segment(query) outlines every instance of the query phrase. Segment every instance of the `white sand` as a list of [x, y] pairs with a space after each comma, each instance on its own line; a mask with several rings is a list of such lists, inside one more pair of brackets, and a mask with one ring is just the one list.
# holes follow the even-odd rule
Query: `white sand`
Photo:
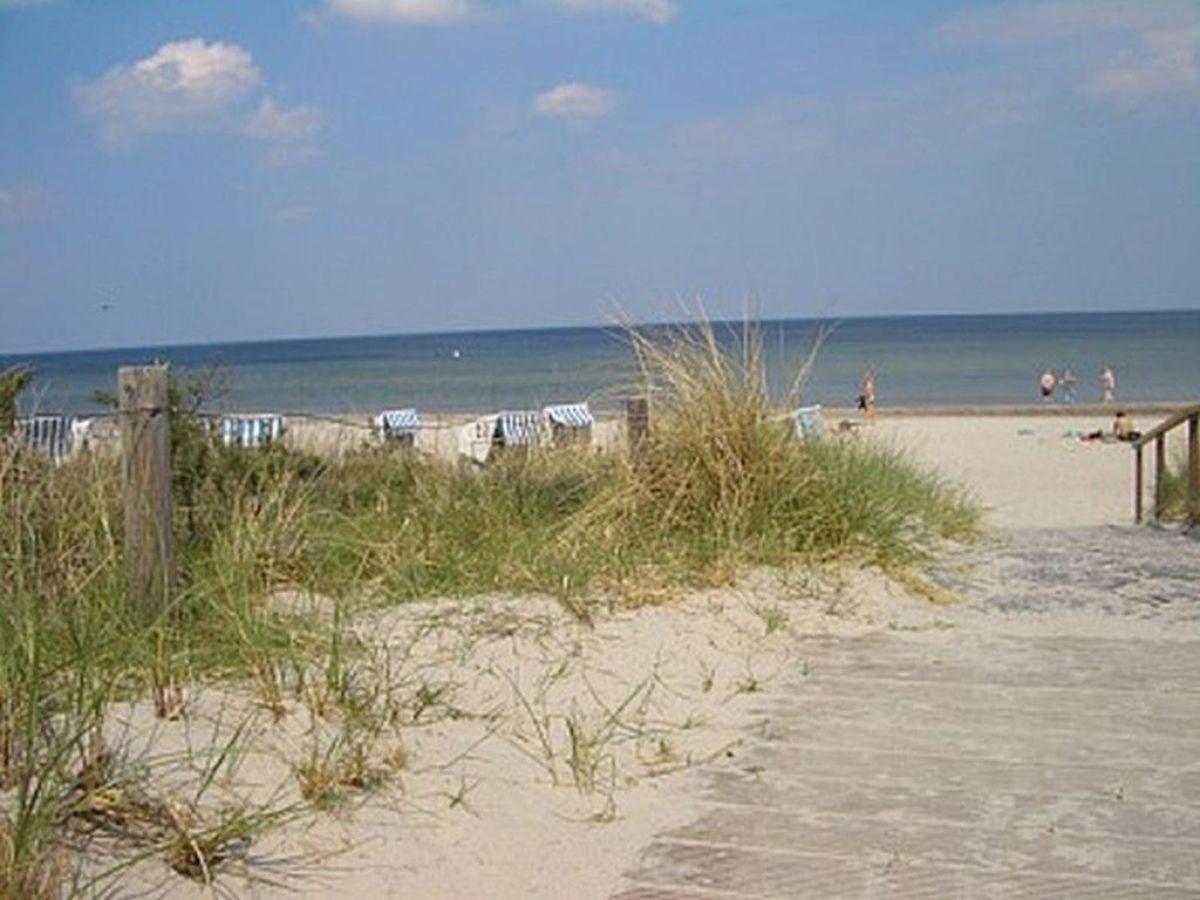
[[[871, 572], [782, 575], [758, 571], [738, 586], [658, 598], [664, 605], [602, 612], [592, 628], [578, 622], [551, 599], [494, 597], [415, 604], [365, 619], [357, 627], [381, 668], [371, 678], [394, 692], [407, 718], [399, 732], [409, 760], [396, 783], [333, 813], [311, 812], [254, 842], [246, 862], [226, 863], [220, 883], [235, 896], [606, 897], [655, 832], [691, 819], [695, 765], [738, 767], [742, 742], [775, 675], [801, 664], [800, 636], [928, 625], [939, 611]], [[337, 729], [337, 722], [314, 721], [305, 705], [289, 700], [278, 722], [248, 694], [215, 687], [189, 699], [188, 716], [176, 722], [156, 721], [145, 703], [122, 711], [115, 721], [136, 757], [159, 758], [188, 747], [215, 751], [249, 715], [250, 749], [234, 770], [217, 778], [201, 804], [211, 810], [230, 802], [294, 803], [300, 795], [291, 769]], [[179, 896], [208, 896], [205, 890], [177, 876], [155, 857], [125, 874], [120, 887]], [[169, 782], [176, 796], [187, 797], [200, 774], [176, 772]], [[435, 702], [412, 722], [413, 699], [421, 688], [440, 692]]]
[[[945, 475], [966, 485], [989, 510], [988, 523], [998, 528], [1025, 528], [1131, 524], [1133, 515], [1133, 453], [1128, 444], [1080, 441], [1078, 434], [1111, 428], [1111, 420], [1103, 417], [1070, 418], [1054, 416], [982, 417], [937, 417], [884, 418], [862, 432], [869, 438], [894, 442]], [[1147, 447], [1145, 464], [1147, 498], [1150, 486], [1154, 455]], [[1146, 430], [1156, 422], [1148, 419], [1134, 424]]]

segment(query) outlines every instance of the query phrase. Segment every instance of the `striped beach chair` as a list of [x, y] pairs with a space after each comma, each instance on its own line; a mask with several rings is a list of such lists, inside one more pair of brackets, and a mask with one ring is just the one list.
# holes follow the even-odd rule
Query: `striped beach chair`
[[498, 445], [507, 447], [518, 446], [533, 446], [540, 443], [541, 436], [541, 415], [535, 411], [506, 411], [498, 414], [493, 440]]
[[387, 443], [397, 443], [404, 446], [412, 446], [415, 441], [415, 437], [421, 428], [420, 418], [416, 410], [411, 408], [406, 409], [386, 410], [380, 413], [375, 422]]
[[594, 420], [587, 403], [549, 405], [543, 408], [542, 415], [554, 445], [583, 444], [589, 443]]
[[820, 437], [824, 429], [820, 404], [798, 408], [794, 414], [794, 425], [796, 437], [805, 440], [815, 439]]
[[287, 428], [283, 416], [273, 415], [254, 416], [240, 415], [226, 415], [220, 419], [220, 432], [222, 443], [226, 446], [235, 446], [245, 448], [262, 447], [279, 441]]
[[18, 444], [45, 457], [55, 464], [60, 464], [69, 457], [74, 447], [73, 432], [74, 417], [59, 415], [41, 415], [20, 419], [16, 421], [15, 437]]

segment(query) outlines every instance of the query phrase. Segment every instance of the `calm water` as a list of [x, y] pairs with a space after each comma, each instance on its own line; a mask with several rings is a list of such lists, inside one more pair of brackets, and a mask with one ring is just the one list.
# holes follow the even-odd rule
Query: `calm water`
[[[30, 402], [45, 411], [80, 413], [100, 411], [91, 397], [97, 389], [113, 390], [117, 365], [166, 360], [179, 370], [197, 370], [216, 363], [226, 368], [232, 390], [216, 408], [268, 411], [337, 413], [414, 405], [427, 411], [483, 411], [589, 399], [600, 409], [613, 406], [622, 389], [633, 382], [633, 364], [621, 333], [604, 327], [559, 329], [277, 341], [6, 356], [0, 356], [0, 368], [16, 362], [32, 363], [39, 375]], [[1037, 377], [1045, 367], [1073, 369], [1080, 381], [1079, 402], [1099, 400], [1098, 371], [1104, 363], [1115, 367], [1119, 397], [1134, 400], [1200, 399], [1200, 310], [1182, 312], [861, 318], [840, 321], [824, 344], [806, 390], [807, 400], [830, 405], [852, 405], [864, 364], [876, 368], [882, 405], [1035, 402]], [[807, 319], [763, 323], [772, 384], [781, 389], [813, 344], [819, 324]]]

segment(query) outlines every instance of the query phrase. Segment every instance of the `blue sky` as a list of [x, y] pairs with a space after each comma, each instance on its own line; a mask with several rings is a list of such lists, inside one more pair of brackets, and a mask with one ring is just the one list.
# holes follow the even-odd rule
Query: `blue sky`
[[1200, 307], [1200, 4], [1190, 0], [1054, 0], [992, 3], [937, 0], [281, 0], [0, 0], [0, 352], [154, 343], [604, 322], [619, 308], [636, 318], [670, 316], [679, 297], [702, 296], [712, 313], [737, 315], [750, 297], [763, 316]]

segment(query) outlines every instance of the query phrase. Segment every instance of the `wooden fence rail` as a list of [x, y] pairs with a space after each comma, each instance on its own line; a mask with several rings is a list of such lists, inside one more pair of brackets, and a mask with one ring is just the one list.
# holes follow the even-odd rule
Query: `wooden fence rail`
[[1144, 489], [1145, 474], [1144, 469], [1143, 448], [1153, 441], [1154, 447], [1155, 478], [1154, 485], [1154, 519], [1158, 519], [1168, 464], [1166, 443], [1167, 435], [1176, 428], [1185, 425], [1187, 429], [1187, 445], [1185, 467], [1186, 491], [1186, 518], [1192, 524], [1200, 523], [1200, 405], [1194, 405], [1177, 412], [1144, 434], [1133, 443], [1134, 455], [1134, 520], [1139, 523], [1143, 521]]

